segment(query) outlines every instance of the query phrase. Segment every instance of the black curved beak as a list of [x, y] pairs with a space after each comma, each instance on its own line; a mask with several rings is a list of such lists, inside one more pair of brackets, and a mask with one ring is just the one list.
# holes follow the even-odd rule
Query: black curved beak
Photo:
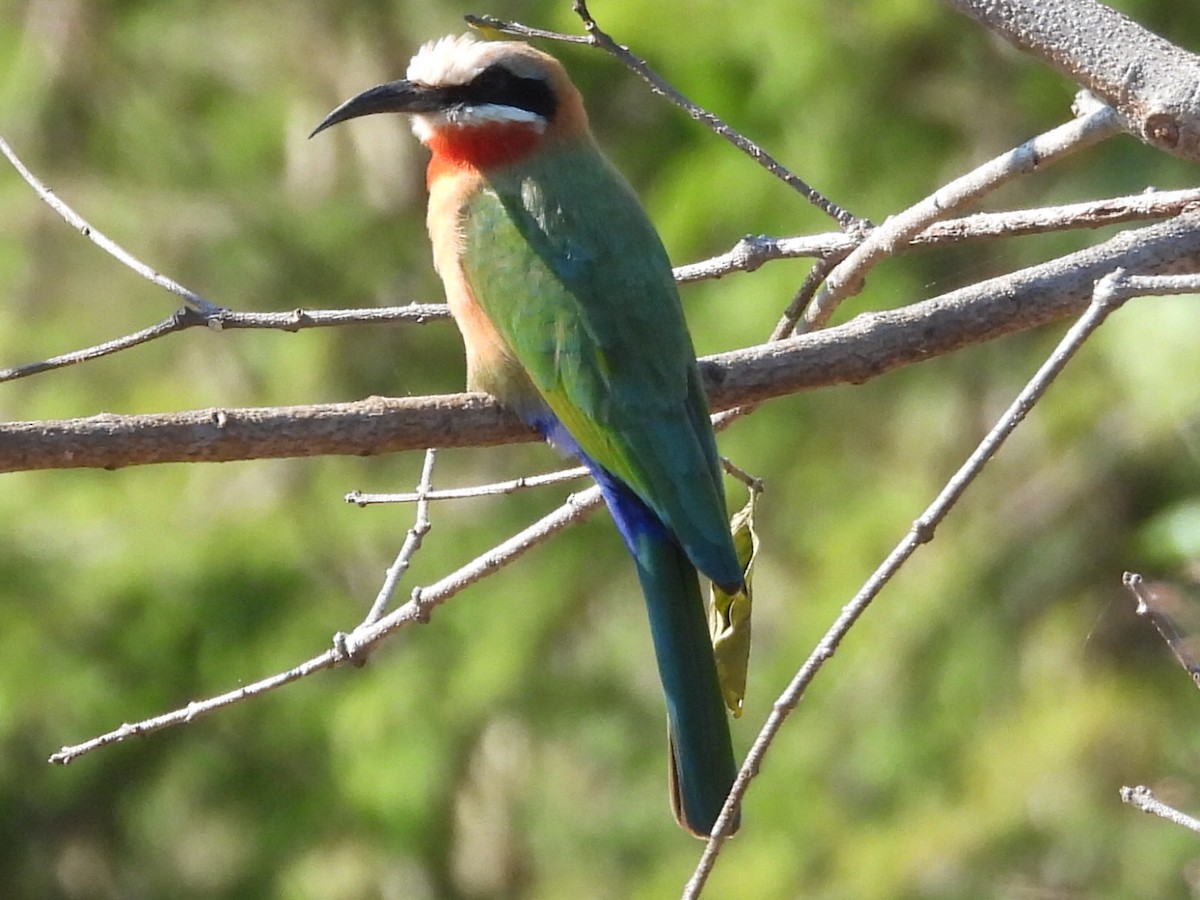
[[370, 88], [343, 103], [332, 111], [310, 134], [310, 138], [333, 125], [357, 117], [387, 112], [412, 113], [437, 112], [445, 107], [445, 100], [437, 89], [424, 86], [405, 80], [397, 80]]

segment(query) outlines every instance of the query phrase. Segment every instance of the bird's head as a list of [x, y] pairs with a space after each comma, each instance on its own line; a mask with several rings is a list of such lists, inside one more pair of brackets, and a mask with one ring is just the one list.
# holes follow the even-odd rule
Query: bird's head
[[433, 151], [442, 164], [465, 165], [483, 169], [516, 161], [549, 142], [567, 140], [588, 135], [587, 121], [580, 95], [556, 59], [522, 42], [477, 40], [469, 35], [445, 37], [423, 45], [410, 62], [405, 78], [370, 88], [337, 107], [313, 130], [313, 135], [333, 125], [359, 116], [390, 112], [411, 114], [415, 135]]

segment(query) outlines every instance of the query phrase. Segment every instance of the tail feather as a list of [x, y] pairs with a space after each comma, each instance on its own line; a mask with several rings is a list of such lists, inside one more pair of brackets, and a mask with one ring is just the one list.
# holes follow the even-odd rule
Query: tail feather
[[[722, 698], [696, 566], [652, 510], [631, 490], [585, 454], [555, 416], [543, 413], [525, 417], [552, 445], [583, 460], [599, 484], [616, 525], [635, 562], [645, 599], [668, 715], [670, 793], [672, 809], [680, 825], [700, 838], [710, 835], [737, 773], [726, 710]], [[736, 555], [730, 546], [730, 554], [736, 566]]]
[[672, 809], [680, 825], [699, 837], [709, 836], [737, 774], [726, 711], [721, 697], [697, 573], [681, 548], [664, 533], [643, 532], [636, 541], [635, 560], [646, 603], [668, 713], [669, 765]]

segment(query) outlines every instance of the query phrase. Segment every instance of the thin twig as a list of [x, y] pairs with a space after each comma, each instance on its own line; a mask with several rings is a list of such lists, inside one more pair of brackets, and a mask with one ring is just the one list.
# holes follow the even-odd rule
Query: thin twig
[[592, 487], [569, 497], [564, 504], [496, 547], [429, 586], [414, 588], [411, 599], [388, 615], [368, 625], [361, 625], [352, 632], [335, 634], [333, 648], [288, 670], [215, 697], [193, 702], [182, 708], [118, 728], [79, 744], [63, 747], [48, 758], [51, 763], [67, 764], [90, 751], [136, 736], [148, 734], [190, 721], [236, 702], [280, 687], [313, 673], [339, 664], [359, 662], [375, 644], [401, 628], [428, 621], [435, 608], [470, 585], [514, 561], [526, 552], [568, 526], [582, 520], [602, 504], [599, 488]]
[[1133, 787], [1123, 786], [1119, 792], [1120, 797], [1123, 802], [1143, 811], [1160, 817], [1195, 832], [1200, 834], [1200, 820], [1184, 813], [1164, 803], [1156, 798], [1150, 788], [1143, 785]]
[[583, 466], [539, 475], [524, 476], [507, 481], [462, 488], [443, 489], [424, 493], [369, 493], [351, 490], [345, 497], [346, 502], [361, 506], [385, 503], [409, 503], [421, 500], [432, 501], [471, 499], [486, 496], [511, 494], [524, 489], [541, 487], [565, 482], [588, 476], [588, 470]]
[[41, 361], [0, 369], [0, 383], [25, 377], [110, 355], [193, 327], [206, 326], [211, 330], [260, 329], [294, 332], [309, 328], [341, 326], [356, 324], [420, 324], [447, 319], [451, 316], [445, 304], [410, 304], [403, 306], [353, 309], [313, 310], [296, 309], [284, 312], [241, 312], [227, 309], [209, 318], [187, 306], [159, 323], [122, 337]]
[[1177, 585], [1166, 582], [1147, 582], [1139, 573], [1125, 572], [1122, 580], [1137, 602], [1136, 613], [1150, 620], [1193, 683], [1200, 687], [1200, 634], [1197, 630], [1197, 618], [1196, 611]]
[[151, 268], [137, 259], [112, 240], [97, 230], [75, 212], [27, 169], [4, 139], [0, 136], [0, 151], [44, 202], [57, 212], [65, 221], [98, 246], [146, 279], [183, 299], [186, 304], [206, 317], [218, 317], [225, 310]]
[[371, 625], [382, 617], [401, 579], [410, 566], [412, 558], [420, 548], [424, 538], [431, 528], [429, 517], [429, 500], [428, 495], [432, 488], [432, 474], [437, 452], [435, 448], [428, 448], [426, 453], [416, 493], [416, 506], [414, 523], [408, 532], [396, 559], [386, 572], [385, 579], [369, 612], [362, 624]]
[[321, 670], [331, 668], [345, 659], [335, 647], [286, 671], [208, 699], [194, 702], [165, 714], [133, 723], [122, 724], [119, 728], [76, 745], [65, 746], [49, 757], [48, 762], [65, 765], [92, 751], [137, 736], [145, 735], [178, 725], [188, 723], [199, 717], [254, 696], [273, 690]]
[[1112, 108], [1103, 106], [1034, 138], [941, 187], [931, 195], [877, 227], [830, 274], [824, 286], [809, 306], [798, 331], [812, 331], [824, 325], [842, 300], [860, 290], [868, 271], [882, 260], [892, 255], [933, 222], [945, 217], [1018, 177], [1044, 168], [1051, 163], [1121, 131], [1123, 126]]
[[720, 461], [724, 472], [741, 483], [752, 493], [761, 493], [764, 489], [764, 482], [761, 477], [752, 475], [734, 463], [727, 457], [721, 456]]
[[831, 217], [844, 231], [857, 232], [869, 227], [869, 223], [842, 209], [785, 167], [758, 145], [738, 132], [717, 116], [694, 103], [655, 72], [647, 62], [616, 41], [599, 27], [583, 0], [574, 0], [573, 9], [581, 19], [587, 32], [586, 37], [537, 29], [491, 16], [470, 14], [463, 17], [471, 26], [519, 36], [586, 44], [608, 52], [645, 81], [653, 91], [673, 103], [694, 119], [744, 153], [773, 175], [798, 192], [817, 208]]
[[[1093, 229], [1116, 224], [1175, 216], [1200, 202], [1200, 188], [1172, 191], [1150, 191], [1138, 194], [1050, 207], [979, 213], [932, 223], [895, 248], [896, 252], [962, 245], [973, 242], [1050, 233], [1082, 228]], [[843, 257], [855, 248], [855, 238], [837, 231], [809, 236], [775, 237], [763, 235], [742, 237], [730, 250], [708, 259], [678, 266], [674, 271], [677, 282], [684, 283], [720, 278], [737, 272], [752, 272], [771, 261], [804, 258]]]
[[474, 14], [466, 14], [462, 17], [471, 27], [486, 31], [492, 31], [529, 39], [541, 39], [590, 46], [595, 46], [595, 42], [590, 35], [574, 35], [525, 25], [514, 21], [501, 19], [492, 15]]
[[932, 540], [936, 529], [1007, 438], [1026, 416], [1086, 340], [1123, 299], [1107, 290], [1103, 280], [1097, 284], [1091, 303], [991, 430], [927, 508], [914, 522], [910, 530], [843, 609], [778, 699], [743, 763], [725, 806], [694, 872], [683, 893], [684, 900], [693, 900], [698, 897], [714, 865], [750, 783], [758, 773], [765, 755], [787, 717], [797, 707], [813, 678], [837, 649], [851, 628], [887, 583], [921, 545]]
[[116, 339], [40, 361], [0, 369], [0, 383], [27, 377], [106, 356], [140, 345], [204, 322], [202, 315], [189, 307], [185, 307], [156, 324]]

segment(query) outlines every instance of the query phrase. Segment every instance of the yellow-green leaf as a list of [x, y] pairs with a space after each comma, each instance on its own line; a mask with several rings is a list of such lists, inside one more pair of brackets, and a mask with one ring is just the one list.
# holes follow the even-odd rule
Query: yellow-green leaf
[[745, 506], [732, 517], [731, 527], [734, 543], [744, 574], [744, 590], [734, 595], [727, 594], [715, 585], [711, 588], [710, 625], [719, 682], [724, 701], [735, 717], [741, 716], [746, 685], [751, 642], [752, 570], [760, 542], [753, 524], [754, 507], [758, 492], [752, 491]]

